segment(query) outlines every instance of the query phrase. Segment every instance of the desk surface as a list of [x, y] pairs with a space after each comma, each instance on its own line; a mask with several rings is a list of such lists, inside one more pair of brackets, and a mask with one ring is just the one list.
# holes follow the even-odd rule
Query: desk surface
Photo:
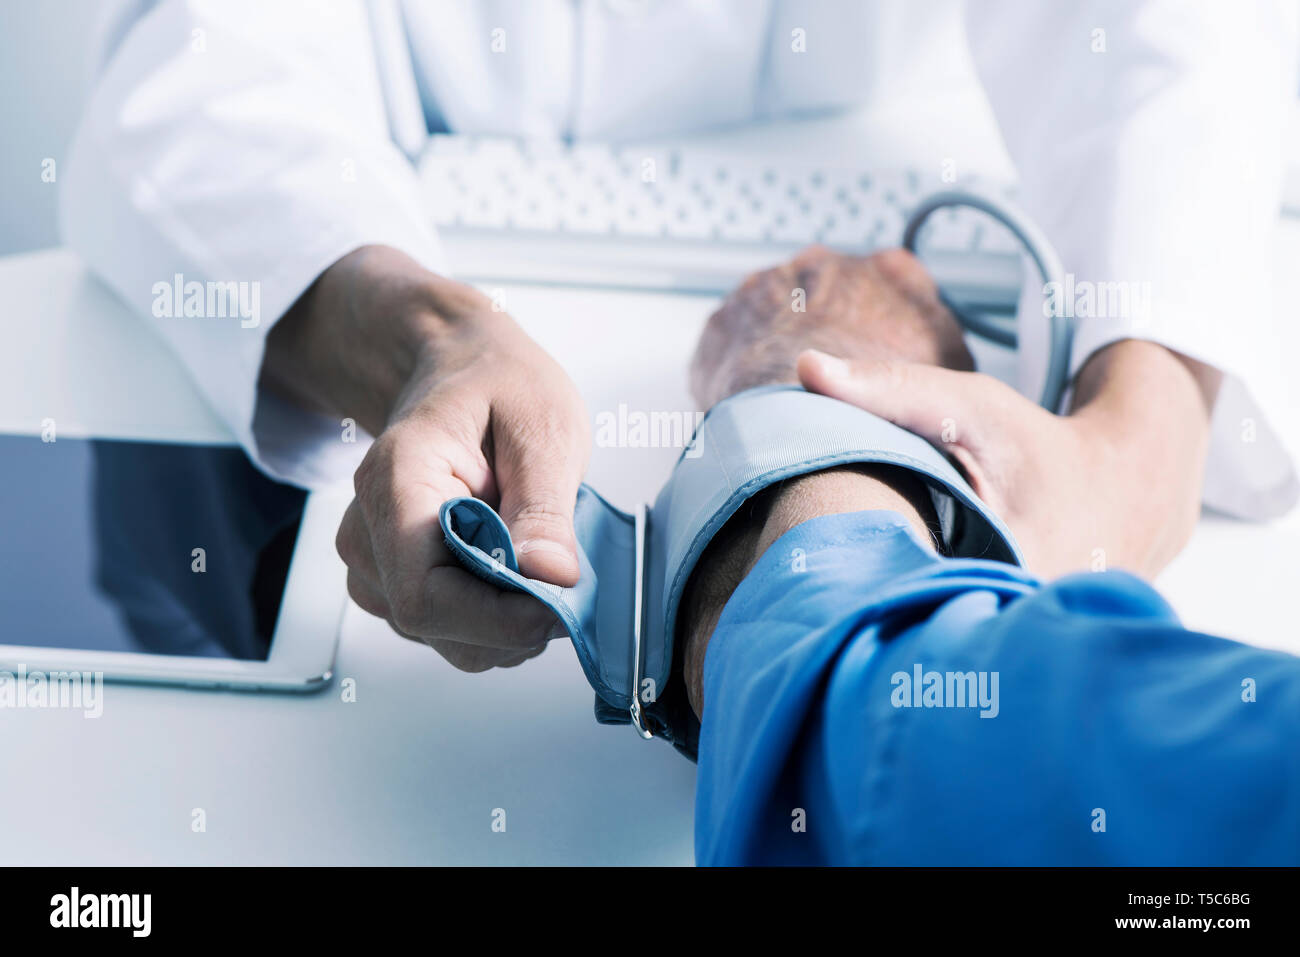
[[[0, 819], [9, 823], [0, 864], [270, 863], [691, 863], [694, 768], [662, 742], [642, 742], [627, 728], [594, 725], [591, 695], [568, 642], [559, 642], [522, 668], [469, 676], [455, 671], [429, 650], [395, 637], [384, 624], [350, 607], [344, 621], [336, 675], [356, 680], [357, 702], [343, 702], [337, 684], [320, 694], [298, 697], [109, 686], [101, 719], [88, 721], [75, 711], [10, 711], [3, 715], [8, 778], [0, 793]], [[42, 418], [54, 417], [61, 433], [224, 441], [230, 437], [153, 335], [63, 251], [0, 259], [0, 285], [8, 291], [8, 333], [18, 344], [0, 356], [0, 431], [38, 432]], [[683, 368], [696, 334], [716, 302], [706, 297], [509, 286], [504, 288], [506, 306], [574, 376], [594, 417], [625, 402], [632, 410], [691, 411]], [[1190, 546], [1158, 583], [1190, 626], [1300, 653], [1292, 606], [1300, 513], [1263, 527], [1206, 516]], [[653, 496], [670, 469], [676, 450], [595, 448], [588, 480], [623, 507]], [[1288, 229], [1283, 252], [1293, 263], [1300, 255], [1300, 226]], [[609, 336], [613, 322], [652, 331], [651, 335]], [[193, 809], [205, 810], [206, 832], [191, 831]], [[495, 809], [505, 810], [505, 832], [492, 830]]]

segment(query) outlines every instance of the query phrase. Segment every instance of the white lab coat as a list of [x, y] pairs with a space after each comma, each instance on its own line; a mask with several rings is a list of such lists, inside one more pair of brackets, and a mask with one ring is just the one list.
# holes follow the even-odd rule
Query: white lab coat
[[[384, 86], [408, 89], [434, 130], [637, 140], [806, 111], [854, 107], [897, 88], [898, 78], [974, 67], [1020, 175], [1020, 201], [1055, 243], [1069, 272], [1084, 280], [1147, 282], [1152, 298], [1145, 322], [1081, 319], [1074, 352], [1075, 369], [1100, 346], [1126, 336], [1147, 337], [1229, 373], [1216, 411], [1206, 501], [1237, 515], [1265, 518], [1291, 507], [1300, 485], [1251, 390], [1270, 351], [1272, 243], [1282, 172], [1281, 117], [1294, 90], [1292, 6], [1284, 3], [1171, 0], [957, 0], [858, 2], [774, 0], [561, 0], [457, 2], [450, 0], [130, 0], [105, 25], [101, 69], [64, 174], [62, 218], [66, 241], [147, 320], [158, 280], [259, 280], [263, 321], [253, 330], [236, 323], [155, 323], [255, 461], [272, 474], [309, 487], [337, 479], [355, 464], [361, 449], [338, 442], [338, 424], [307, 415], [257, 390], [265, 333], [322, 270], [352, 249], [375, 242], [399, 248], [434, 271], [444, 267], [439, 241], [424, 214], [415, 172], [396, 141], [412, 140]], [[410, 56], [377, 58], [372, 31], [380, 21], [401, 22]], [[802, 30], [807, 53], [791, 55], [795, 29]]]

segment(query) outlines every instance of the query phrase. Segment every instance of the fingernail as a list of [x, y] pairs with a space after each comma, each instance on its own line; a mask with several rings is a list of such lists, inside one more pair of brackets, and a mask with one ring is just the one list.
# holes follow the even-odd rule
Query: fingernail
[[833, 379], [843, 379], [848, 375], [849, 369], [848, 363], [840, 358], [818, 350], [809, 350], [815, 355], [824, 375]]
[[555, 542], [544, 539], [530, 539], [519, 543], [516, 548], [516, 554], [520, 556], [534, 552], [542, 552], [571, 557], [571, 550]]

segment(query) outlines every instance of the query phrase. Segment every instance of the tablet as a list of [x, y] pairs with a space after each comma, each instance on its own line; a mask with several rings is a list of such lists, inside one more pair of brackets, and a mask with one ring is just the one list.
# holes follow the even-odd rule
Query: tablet
[[346, 572], [332, 541], [350, 493], [306, 493], [263, 476], [238, 447], [62, 437], [47, 442], [39, 435], [0, 435], [0, 679], [62, 673], [102, 674], [102, 679], [258, 690], [309, 690], [324, 686], [330, 679], [346, 592]]

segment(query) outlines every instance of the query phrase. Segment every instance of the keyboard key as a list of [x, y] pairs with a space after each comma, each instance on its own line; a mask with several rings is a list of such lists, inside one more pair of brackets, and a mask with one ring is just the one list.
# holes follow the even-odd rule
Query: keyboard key
[[[750, 271], [789, 255], [791, 248], [819, 242], [853, 253], [899, 244], [905, 215], [932, 189], [946, 188], [931, 171], [863, 170], [811, 163], [785, 165], [746, 154], [696, 152], [637, 145], [614, 148], [592, 142], [573, 147], [558, 141], [521, 143], [508, 137], [433, 136], [418, 166], [424, 201], [461, 275], [469, 278], [591, 282], [725, 293]], [[955, 294], [974, 293], [982, 303], [1014, 304], [1020, 284], [1019, 245], [1005, 229], [976, 213], [952, 215], [938, 213], [924, 238], [928, 249], [959, 251], [949, 278]], [[593, 273], [590, 253], [593, 237], [610, 247]], [[620, 265], [618, 242], [628, 239], [626, 262]], [[456, 247], [461, 230], [467, 241]]]

